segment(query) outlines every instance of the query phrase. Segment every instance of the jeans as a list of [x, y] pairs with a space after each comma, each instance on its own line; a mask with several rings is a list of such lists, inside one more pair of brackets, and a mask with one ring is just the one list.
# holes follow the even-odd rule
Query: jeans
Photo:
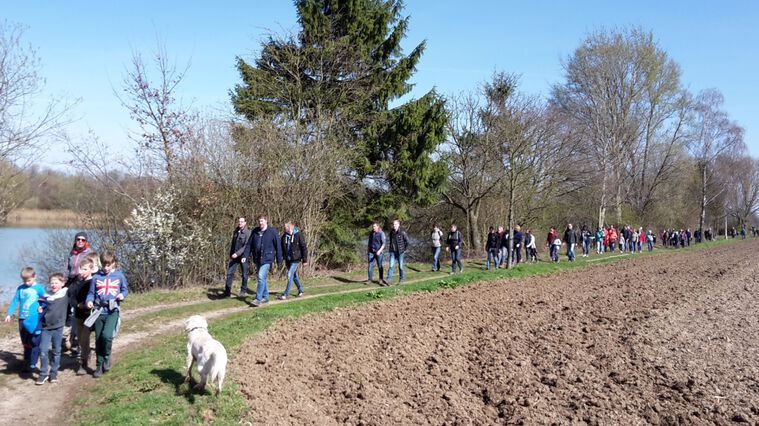
[[588, 239], [584, 239], [583, 242], [583, 254], [584, 256], [588, 256], [589, 255], [590, 245], [590, 240]]
[[494, 267], [497, 269], [499, 266], [499, 256], [498, 249], [494, 249], [490, 248], [492, 249], [488, 249], [487, 256], [487, 265], [485, 269], [490, 270], [491, 266], [491, 259], [492, 259]]
[[297, 272], [298, 267], [300, 262], [292, 262], [286, 265], [288, 270], [287, 277], [287, 282], [285, 290], [283, 294], [285, 297], [289, 296], [291, 285], [294, 282], [300, 294], [303, 290]]
[[511, 260], [513, 264], [517, 264], [521, 263], [522, 259], [521, 252], [521, 243], [516, 245], [515, 246], [512, 252]]
[[242, 270], [242, 279], [241, 292], [247, 292], [248, 288], [249, 272], [249, 263], [246, 258], [246, 262], [242, 263], [240, 258], [230, 260], [228, 265], [227, 276], [225, 287], [225, 293], [227, 294], [231, 293], [235, 271], [236, 271], [239, 264]]
[[596, 252], [600, 254], [604, 252], [604, 246], [602, 241], [600, 241], [596, 243]]
[[458, 264], [459, 269], [459, 273], [463, 271], [463, 267], [462, 263], [460, 259], [461, 254], [461, 250], [460, 248], [458, 249], [451, 249], [452, 265], [452, 272], [455, 273], [456, 271], [456, 267]]
[[553, 262], [558, 262], [559, 260], [559, 254], [558, 256], [559, 248], [560, 246], [553, 244], [551, 244], [550, 249], [550, 257]]
[[95, 331], [96, 339], [96, 365], [99, 369], [110, 363], [110, 359], [114, 332], [119, 318], [119, 311], [118, 310], [106, 315], [100, 315], [96, 320], [93, 326]]
[[[42, 330], [40, 341], [40, 352], [41, 366], [40, 377], [44, 376], [48, 376], [52, 378], [56, 378], [60, 365], [61, 347], [63, 336], [63, 327], [50, 330]], [[49, 351], [51, 347], [52, 343], [53, 355], [52, 364], [49, 366]]]
[[505, 260], [509, 257], [507, 257], [508, 247], [501, 247], [500, 249], [500, 253], [498, 259], [498, 267], [502, 267], [504, 261]]
[[648, 243], [648, 250], [649, 252], [653, 250], [653, 247], [654, 245], [652, 240], [649, 240]]
[[574, 254], [575, 243], [570, 243], [572, 244], [567, 244], [567, 253], [568, 259], [570, 262], [575, 261], [575, 252]]
[[35, 369], [40, 355], [40, 340], [41, 336], [40, 333], [29, 333], [23, 326], [23, 319], [19, 319], [19, 332], [24, 352], [24, 362], [26, 363], [25, 367]]
[[401, 284], [404, 280], [404, 259], [405, 253], [390, 252], [390, 259], [388, 272], [387, 277], [387, 281], [392, 283], [392, 277], [396, 261], [399, 265], [399, 281]]
[[257, 265], [257, 277], [256, 300], [258, 301], [269, 300], [268, 278], [268, 274], [271, 264], [267, 263], [268, 264]]
[[374, 267], [373, 263], [377, 262], [376, 263], [378, 268], [380, 281], [384, 279], [383, 259], [383, 253], [377, 254], [369, 252], [368, 255], [368, 280], [373, 282], [373, 275]]
[[440, 269], [440, 261], [441, 247], [437, 246], [439, 247], [432, 247], [433, 259], [432, 266], [432, 270], [435, 271], [439, 271]]

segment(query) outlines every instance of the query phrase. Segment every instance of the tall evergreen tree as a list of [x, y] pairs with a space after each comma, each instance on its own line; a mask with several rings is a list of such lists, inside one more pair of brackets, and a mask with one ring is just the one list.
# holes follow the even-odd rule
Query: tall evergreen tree
[[252, 66], [238, 56], [237, 65], [243, 81], [231, 93], [234, 108], [252, 123], [265, 120], [287, 129], [293, 145], [325, 144], [334, 151], [335, 167], [353, 202], [334, 204], [357, 214], [365, 220], [403, 215], [409, 205], [429, 203], [445, 179], [445, 167], [432, 161], [430, 155], [445, 138], [446, 116], [443, 99], [433, 91], [417, 99], [390, 109], [390, 103], [409, 93], [412, 87], [409, 81], [426, 45], [421, 43], [405, 56], [400, 45], [407, 31], [409, 18], [401, 16], [402, 2], [397, 0], [297, 0], [296, 5], [300, 30], [297, 36], [285, 37], [270, 36], [262, 45], [261, 53]]

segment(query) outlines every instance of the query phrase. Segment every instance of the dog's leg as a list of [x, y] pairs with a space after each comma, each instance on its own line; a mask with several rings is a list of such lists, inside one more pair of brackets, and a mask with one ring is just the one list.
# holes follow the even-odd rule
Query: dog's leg
[[222, 390], [223, 382], [225, 378], [225, 373], [222, 369], [218, 374], [216, 378], [216, 396], [218, 396]]
[[187, 349], [186, 365], [187, 371], [187, 376], [185, 382], [191, 383], [195, 382], [194, 381], [192, 374], [192, 369], [194, 362], [194, 358], [192, 354], [192, 348], [190, 344], [188, 344]]

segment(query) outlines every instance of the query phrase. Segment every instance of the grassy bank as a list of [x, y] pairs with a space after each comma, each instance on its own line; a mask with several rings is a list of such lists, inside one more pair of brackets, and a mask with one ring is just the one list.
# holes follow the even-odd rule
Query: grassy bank
[[[141, 342], [139, 348], [122, 355], [114, 369], [81, 394], [75, 402], [82, 409], [71, 410], [77, 414], [69, 421], [75, 424], [189, 424], [213, 422], [219, 424], [237, 424], [248, 410], [247, 404], [232, 380], [228, 380], [221, 398], [216, 398], [209, 394], [192, 394], [184, 381], [185, 336], [183, 332], [168, 336], [161, 336], [150, 342]], [[387, 288], [376, 288], [336, 294], [355, 284], [351, 278], [344, 286], [323, 284], [331, 290], [319, 296], [295, 300], [285, 303], [272, 303], [264, 308], [252, 309], [211, 322], [210, 332], [225, 345], [233, 363], [242, 365], [258, 361], [251, 359], [236, 359], [234, 355], [242, 341], [270, 327], [279, 320], [294, 320], [308, 314], [327, 312], [339, 308], [352, 307], [378, 300], [382, 300], [420, 292], [431, 292], [454, 288], [473, 283], [548, 274], [600, 264], [618, 263], [627, 259], [650, 255], [650, 254], [580, 258], [574, 263], [565, 262], [521, 265], [511, 270], [483, 271], [481, 263], [467, 263], [464, 273], [452, 276], [411, 272], [407, 278], [409, 284]], [[669, 255], [674, 253], [711, 248], [726, 243], [720, 241], [680, 250], [657, 250], [653, 255]], [[175, 311], [168, 309], [160, 314], [159, 321], [185, 317], [189, 313], [184, 306]], [[229, 306], [239, 302], [231, 300]], [[204, 310], [192, 307], [200, 313]]]

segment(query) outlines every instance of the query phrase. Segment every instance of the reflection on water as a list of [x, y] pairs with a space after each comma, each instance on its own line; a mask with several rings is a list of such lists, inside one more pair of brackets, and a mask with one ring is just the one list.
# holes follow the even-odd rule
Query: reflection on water
[[[49, 233], [53, 230], [44, 228], [3, 228], [0, 228], [0, 304], [8, 301], [12, 295], [13, 290], [21, 283], [19, 276], [21, 270], [25, 265], [22, 259], [22, 254], [24, 251], [28, 255], [30, 251], [39, 250], [46, 244]], [[61, 253], [61, 264], [63, 264], [65, 259], [65, 253]]]

